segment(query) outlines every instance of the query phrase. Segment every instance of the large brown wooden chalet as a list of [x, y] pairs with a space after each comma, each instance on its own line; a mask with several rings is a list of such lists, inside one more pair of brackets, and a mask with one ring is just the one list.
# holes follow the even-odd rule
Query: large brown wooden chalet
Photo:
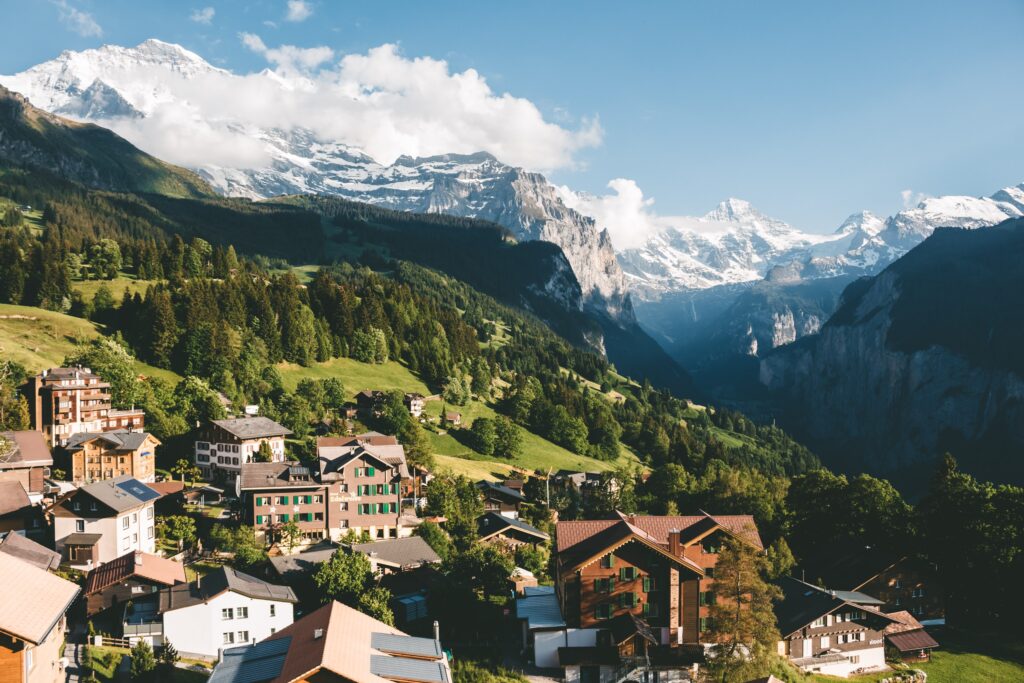
[[[760, 549], [762, 544], [752, 518], [748, 516], [633, 516], [620, 513], [612, 520], [558, 522], [557, 527], [557, 593], [566, 625], [571, 628], [599, 630], [598, 644], [618, 648], [618, 655], [627, 656], [650, 645], [673, 648], [701, 644], [709, 627], [708, 612], [714, 593], [714, 571], [718, 549], [724, 536], [735, 536]], [[563, 648], [563, 660], [570, 661], [577, 655], [570, 648]]]

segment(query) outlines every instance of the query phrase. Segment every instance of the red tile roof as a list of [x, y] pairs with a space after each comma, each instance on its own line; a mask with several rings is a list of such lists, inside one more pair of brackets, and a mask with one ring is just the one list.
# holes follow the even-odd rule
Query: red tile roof
[[761, 540], [752, 516], [748, 515], [709, 515], [675, 516], [623, 515], [616, 519], [559, 522], [556, 526], [558, 553], [564, 552], [622, 521], [642, 531], [646, 535], [659, 544], [668, 545], [669, 532], [674, 531], [685, 531], [695, 525], [705, 523], [709, 518], [725, 530], [748, 541], [757, 548], [763, 548]]
[[130, 552], [114, 560], [104, 564], [90, 571], [86, 579], [85, 594], [90, 595], [132, 577], [136, 577], [167, 586], [186, 582], [184, 564], [151, 554], [139, 553], [139, 563], [136, 563], [135, 552]]

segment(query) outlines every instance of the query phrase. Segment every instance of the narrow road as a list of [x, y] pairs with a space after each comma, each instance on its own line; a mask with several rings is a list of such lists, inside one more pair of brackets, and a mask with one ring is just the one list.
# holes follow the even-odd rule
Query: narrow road
[[74, 643], [69, 641], [66, 646], [64, 656], [67, 661], [65, 670], [66, 678], [66, 683], [80, 683], [84, 677], [83, 665], [84, 649], [85, 645], [78, 643]]

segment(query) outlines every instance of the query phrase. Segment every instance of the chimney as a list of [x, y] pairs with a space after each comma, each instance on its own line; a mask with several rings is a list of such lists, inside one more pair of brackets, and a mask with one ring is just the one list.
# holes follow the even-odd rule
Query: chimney
[[433, 632], [435, 641], [440, 642], [440, 632], [439, 623], [436, 619], [433, 622]]
[[318, 640], [324, 637], [324, 629], [322, 628], [316, 628], [318, 629], [314, 629], [313, 636], [314, 640]]
[[677, 529], [670, 530], [668, 535], [669, 551], [673, 556], [680, 557], [682, 554], [680, 539], [680, 531]]
[[134, 554], [134, 561], [135, 565], [141, 566], [143, 563], [142, 551], [136, 550]]

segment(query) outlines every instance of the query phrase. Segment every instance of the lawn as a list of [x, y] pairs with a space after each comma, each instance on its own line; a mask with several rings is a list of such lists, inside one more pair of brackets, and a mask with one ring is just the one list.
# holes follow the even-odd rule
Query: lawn
[[302, 378], [322, 379], [336, 377], [342, 380], [348, 393], [352, 395], [365, 389], [388, 390], [399, 390], [405, 392], [416, 392], [426, 395], [431, 393], [425, 384], [400, 363], [392, 361], [382, 364], [372, 364], [362, 363], [349, 358], [339, 358], [305, 367], [290, 363], [281, 363], [276, 366], [283, 379], [285, 389], [292, 392]]
[[72, 288], [82, 294], [83, 300], [91, 302], [96, 293], [102, 286], [106, 286], [116, 302], [120, 302], [126, 289], [133, 295], [137, 293], [144, 294], [148, 286], [158, 283], [154, 280], [140, 280], [131, 274], [122, 273], [117, 278], [109, 280], [77, 280], [72, 283]]
[[[945, 630], [934, 634], [941, 647], [934, 651], [930, 662], [911, 665], [910, 669], [919, 669], [927, 673], [929, 681], [965, 683], [989, 683], [1017, 681], [1024, 681], [1024, 643], [992, 645], [1006, 636], [1002, 634], [988, 638], [978, 636], [972, 637], [956, 631]], [[883, 674], [874, 674], [846, 679], [820, 675], [807, 678], [810, 683], [832, 683], [843, 680], [849, 680], [858, 683], [874, 683], [890, 676], [892, 672]]]
[[[116, 680], [115, 676], [118, 666], [124, 655], [128, 655], [129, 651], [122, 648], [116, 648], [89, 646], [86, 664], [90, 666], [99, 681], [107, 682]], [[160, 678], [166, 683], [199, 683], [207, 681], [210, 674], [190, 669], [175, 668], [173, 674], [169, 677]], [[186, 660], [190, 662], [195, 660]]]

